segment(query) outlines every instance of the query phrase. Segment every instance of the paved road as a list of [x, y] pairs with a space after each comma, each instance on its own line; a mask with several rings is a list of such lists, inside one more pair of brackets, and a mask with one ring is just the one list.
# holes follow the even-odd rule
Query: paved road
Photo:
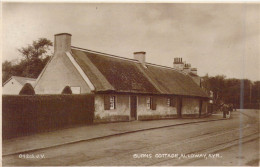
[[62, 166], [66, 165], [73, 166], [79, 166], [122, 165], [140, 165], [144, 166], [149, 165], [237, 165], [258, 165], [259, 161], [259, 111], [251, 111], [235, 112], [231, 119], [209, 122], [191, 124], [144, 131], [140, 132], [126, 134], [98, 140], [81, 142], [72, 144], [64, 145], [57, 147], [45, 149], [24, 154], [16, 154], [3, 157], [3, 165], [39, 166], [52, 166], [57, 165]]

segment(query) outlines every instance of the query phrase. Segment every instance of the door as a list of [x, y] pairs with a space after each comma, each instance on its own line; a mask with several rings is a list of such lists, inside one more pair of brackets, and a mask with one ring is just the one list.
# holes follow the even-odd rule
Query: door
[[181, 109], [182, 111], [182, 99], [183, 98], [179, 97], [177, 99], [177, 112], [178, 118], [181, 118], [182, 116]]
[[131, 114], [130, 112], [131, 117], [131, 120], [137, 120], [137, 97], [135, 96], [130, 96], [130, 110]]
[[202, 100], [200, 100], [199, 105], [199, 117], [201, 117], [202, 109]]

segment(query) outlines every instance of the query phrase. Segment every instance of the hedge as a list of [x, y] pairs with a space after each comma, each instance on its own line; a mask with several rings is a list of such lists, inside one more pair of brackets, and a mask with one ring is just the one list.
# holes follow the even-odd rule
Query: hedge
[[3, 95], [2, 102], [2, 135], [3, 139], [6, 139], [15, 137], [28, 135], [36, 133], [50, 131], [63, 128], [74, 125], [83, 124], [89, 124], [93, 123], [94, 111], [94, 95], [90, 94], [86, 95], [33, 95], [35, 96], [27, 95]]
[[19, 93], [19, 95], [35, 95], [35, 92], [31, 84], [30, 83], [26, 83], [22, 88]]
[[72, 94], [72, 91], [70, 87], [68, 86], [66, 86], [61, 93], [62, 94]]

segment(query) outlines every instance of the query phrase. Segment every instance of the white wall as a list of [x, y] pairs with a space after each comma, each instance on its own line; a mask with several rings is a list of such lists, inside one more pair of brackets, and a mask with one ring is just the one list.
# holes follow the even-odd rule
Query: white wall
[[200, 100], [197, 98], [182, 98], [182, 115], [192, 115], [197, 114], [197, 115], [199, 114], [199, 110]]
[[16, 80], [12, 78], [11, 80], [2, 87], [2, 94], [18, 95], [23, 86], [17, 81]]
[[108, 110], [104, 110], [104, 95], [100, 94], [96, 94], [95, 97], [95, 116], [101, 118], [101, 119], [106, 117], [118, 115], [123, 115], [131, 117], [130, 116], [129, 95], [119, 95], [107, 94], [116, 97], [116, 109]]
[[94, 122], [108, 122], [125, 121], [129, 121], [130, 117], [130, 96], [128, 95], [115, 95], [111, 94], [109, 95], [116, 96], [116, 107], [115, 109], [107, 110], [104, 109], [104, 95], [100, 94], [96, 94], [95, 97], [95, 107], [94, 118]]
[[137, 113], [138, 117], [141, 116], [171, 116], [176, 115], [177, 117], [177, 112], [176, 105], [175, 103], [175, 107], [168, 106], [167, 103], [167, 97], [159, 96], [151, 96], [156, 98], [156, 110], [148, 109], [147, 108], [147, 103], [146, 99], [150, 96], [140, 95], [139, 94], [137, 105], [138, 103], [137, 109]]
[[90, 93], [91, 91], [89, 87], [84, 80], [80, 74], [71, 62], [65, 53], [66, 52], [62, 53], [55, 54], [53, 58], [46, 68], [39, 80], [36, 84], [34, 89], [36, 94], [61, 94], [61, 93], [65, 86], [80, 87], [80, 93]]

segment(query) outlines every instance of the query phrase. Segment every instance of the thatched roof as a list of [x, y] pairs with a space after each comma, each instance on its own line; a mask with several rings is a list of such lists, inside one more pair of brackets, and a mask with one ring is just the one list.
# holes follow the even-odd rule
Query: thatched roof
[[145, 67], [135, 59], [130, 59], [92, 51], [80, 49], [73, 47], [72, 51], [72, 55], [81, 68], [88, 77], [94, 86], [96, 92], [112, 91], [119, 92], [140, 93], [157, 94], [180, 95], [202, 97], [208, 97], [206, 93], [195, 83], [189, 75], [176, 70], [172, 68], [147, 63]]

